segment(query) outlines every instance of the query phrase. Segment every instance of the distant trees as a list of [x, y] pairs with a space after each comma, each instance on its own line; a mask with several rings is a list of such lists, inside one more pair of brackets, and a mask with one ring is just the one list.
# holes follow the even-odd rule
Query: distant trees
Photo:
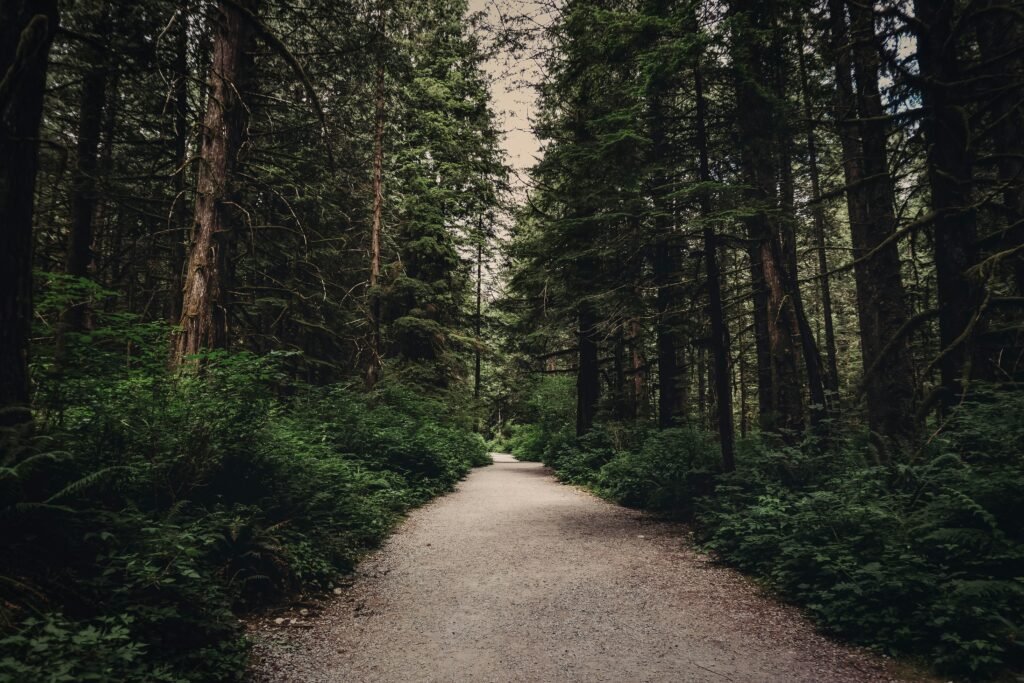
[[[752, 403], [761, 429], [790, 442], [827, 437], [840, 417], [868, 431], [881, 459], [914, 449], [929, 411], [949, 412], [979, 378], [1012, 387], [1021, 380], [1020, 227], [1017, 137], [1022, 119], [1021, 14], [1007, 2], [931, 0], [878, 6], [841, 0], [709, 3], [696, 0], [654, 0], [645, 3], [575, 0], [565, 3], [550, 31], [539, 131], [547, 146], [527, 211], [513, 240], [510, 307], [528, 328], [540, 324], [547, 331], [519, 347], [536, 358], [534, 372], [576, 371], [581, 433], [592, 424], [594, 377], [598, 377], [597, 420], [644, 420], [645, 410], [620, 411], [621, 383], [654, 377], [657, 424], [701, 423], [719, 433], [725, 468], [732, 468], [732, 419], [746, 425]], [[657, 359], [629, 367], [619, 359], [626, 334], [635, 346], [634, 357]], [[572, 328], [578, 330], [577, 361], [560, 352]]]
[[[57, 342], [91, 332], [90, 306], [174, 324], [173, 361], [219, 349], [292, 350], [294, 369], [313, 382], [359, 374], [390, 372], [437, 389], [464, 378], [479, 335], [455, 332], [471, 315], [476, 246], [483, 239], [480, 217], [496, 206], [506, 180], [482, 65], [483, 50], [466, 19], [466, 3], [426, 1], [400, 7], [314, 1], [300, 6], [245, 0], [204, 4], [185, 0], [150, 0], [130, 5], [102, 2], [63, 7], [59, 35], [56, 3], [3, 2], [2, 105], [3, 258], [0, 407], [28, 405], [32, 270], [67, 274], [66, 306]], [[96, 290], [116, 294], [118, 299], [95, 300]], [[47, 63], [51, 42], [61, 59]]]

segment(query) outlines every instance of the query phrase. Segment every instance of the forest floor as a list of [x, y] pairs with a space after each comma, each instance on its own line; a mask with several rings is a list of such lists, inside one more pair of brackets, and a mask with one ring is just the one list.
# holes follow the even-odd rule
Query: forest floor
[[516, 681], [769, 681], [858, 682], [921, 680], [868, 653], [832, 642], [820, 634], [797, 610], [765, 596], [751, 581], [692, 549], [687, 528], [607, 503], [579, 489], [558, 484], [544, 467], [495, 454], [495, 466], [475, 470], [453, 493], [414, 511], [383, 548], [363, 561], [351, 584], [328, 603], [294, 606], [251, 625], [256, 646], [252, 675], [257, 682], [376, 681], [411, 682]]

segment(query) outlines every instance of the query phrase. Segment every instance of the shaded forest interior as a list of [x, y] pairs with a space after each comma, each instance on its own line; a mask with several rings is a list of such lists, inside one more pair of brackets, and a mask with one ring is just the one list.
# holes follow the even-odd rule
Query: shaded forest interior
[[[1024, 8], [1014, 0], [727, 0], [567, 0], [561, 3], [498, 2], [474, 15], [464, 0], [261, 2], [257, 0], [0, 0], [0, 542], [0, 680], [240, 680], [249, 650], [237, 616], [300, 592], [326, 592], [412, 508], [448, 490], [495, 449], [546, 462], [562, 479], [618, 502], [691, 522], [701, 547], [804, 607], [825, 631], [967, 680], [1020, 673], [1024, 657]], [[541, 63], [533, 128], [543, 152], [521, 186], [512, 181], [485, 64], [505, 53]]]

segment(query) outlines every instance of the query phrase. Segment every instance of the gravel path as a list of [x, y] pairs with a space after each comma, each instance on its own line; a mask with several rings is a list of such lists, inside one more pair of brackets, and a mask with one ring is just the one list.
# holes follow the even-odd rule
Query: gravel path
[[351, 587], [326, 606], [308, 605], [303, 616], [294, 609], [280, 626], [270, 617], [253, 628], [257, 643], [253, 679], [260, 682], [416, 682], [693, 681], [865, 682], [900, 680], [881, 660], [822, 638], [797, 611], [763, 596], [745, 577], [712, 563], [689, 547], [684, 527], [657, 522], [640, 513], [611, 505], [575, 488], [559, 485], [543, 467], [496, 454], [494, 466], [475, 471], [455, 492], [413, 512], [382, 550], [363, 561]]

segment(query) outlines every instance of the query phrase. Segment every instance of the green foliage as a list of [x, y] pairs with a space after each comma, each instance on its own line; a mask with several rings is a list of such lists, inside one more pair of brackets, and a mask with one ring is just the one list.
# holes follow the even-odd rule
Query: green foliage
[[575, 398], [573, 381], [570, 377], [556, 376], [545, 376], [535, 382], [525, 401], [524, 423], [512, 425], [507, 447], [516, 457], [523, 460], [542, 461], [550, 465], [561, 450], [572, 443], [575, 437], [572, 425], [575, 421]]
[[602, 494], [623, 505], [649, 509], [681, 517], [691, 516], [693, 501], [699, 496], [707, 493], [711, 484], [711, 478], [719, 459], [716, 445], [705, 435], [693, 429], [672, 429], [647, 434], [637, 451], [621, 450], [602, 466], [597, 474], [597, 488]]
[[717, 446], [699, 431], [685, 429], [617, 433], [606, 426], [596, 428], [584, 438], [562, 447], [550, 462], [564, 481], [586, 485], [618, 503], [694, 520], [702, 545], [723, 561], [762, 578], [785, 597], [803, 606], [829, 632], [891, 653], [924, 657], [944, 673], [981, 680], [1024, 665], [1024, 574], [1024, 532], [1019, 522], [1024, 515], [1024, 398], [1017, 394], [979, 392], [977, 400], [963, 406], [913, 465], [871, 466], [870, 446], [861, 439], [834, 440], [831, 447], [784, 448], [755, 441], [740, 443], [736, 473], [719, 474]]
[[0, 682], [11, 683], [30, 680], [51, 683], [103, 682], [114, 680], [179, 681], [165, 665], [155, 664], [147, 657], [147, 647], [132, 638], [132, 617], [125, 615], [101, 617], [92, 622], [71, 622], [60, 613], [47, 613], [41, 616], [26, 619], [21, 630], [0, 640], [0, 648], [5, 652], [15, 651], [25, 654], [22, 659], [7, 656], [0, 659]]
[[[217, 681], [238, 679], [247, 651], [235, 613], [296, 591], [324, 589], [384, 537], [407, 509], [451, 488], [473, 466], [489, 463], [482, 437], [468, 432], [446, 405], [393, 383], [367, 395], [338, 387], [315, 388], [289, 382], [279, 356], [213, 353], [204, 356], [201, 370], [172, 375], [148, 365], [121, 364], [100, 375], [75, 372], [77, 387], [54, 403], [41, 403], [35, 430], [6, 431], [0, 444], [0, 540], [5, 550], [0, 560], [1, 680]], [[106, 342], [96, 335], [92, 355], [102, 359]]]

